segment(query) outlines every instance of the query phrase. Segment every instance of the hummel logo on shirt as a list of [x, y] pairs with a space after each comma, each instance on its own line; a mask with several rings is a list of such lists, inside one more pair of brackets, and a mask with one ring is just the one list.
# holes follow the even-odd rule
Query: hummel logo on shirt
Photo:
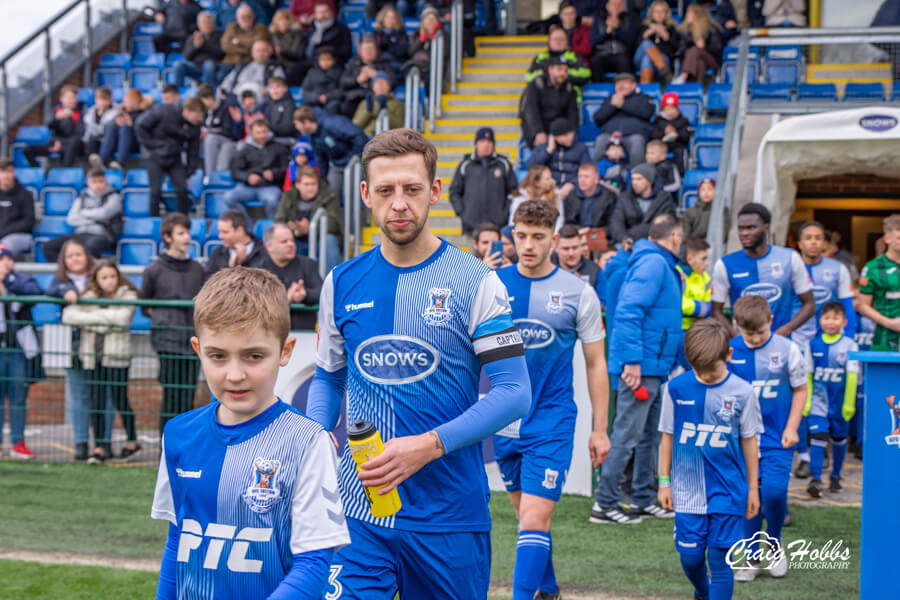
[[746, 364], [746, 359], [732, 359], [730, 362], [734, 364]]
[[731, 276], [734, 278], [740, 278], [747, 277], [751, 274], [748, 272], [744, 272], [740, 273], [736, 273]]
[[686, 400], [676, 399], [676, 403], [680, 405], [691, 405], [689, 406], [695, 405], [695, 401], [693, 400]]
[[198, 470], [194, 471], [182, 469], [180, 468], [176, 468], [176, 473], [179, 477], [184, 478], [198, 479], [201, 478], [202, 470]]
[[374, 300], [358, 304], [349, 303], [345, 305], [345, 311], [352, 311], [370, 308], [374, 308]]

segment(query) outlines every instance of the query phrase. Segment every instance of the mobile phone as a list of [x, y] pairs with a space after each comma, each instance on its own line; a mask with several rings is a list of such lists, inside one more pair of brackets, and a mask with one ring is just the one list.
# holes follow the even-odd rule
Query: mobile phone
[[499, 241], [493, 241], [491, 244], [490, 254], [500, 254], [501, 258], [503, 255], [503, 242], [498, 240]]

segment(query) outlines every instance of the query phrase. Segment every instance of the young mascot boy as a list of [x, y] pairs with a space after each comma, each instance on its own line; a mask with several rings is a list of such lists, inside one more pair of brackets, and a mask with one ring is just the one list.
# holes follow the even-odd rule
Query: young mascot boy
[[[760, 493], [764, 515], [767, 522], [766, 535], [779, 541], [787, 509], [787, 492], [790, 479], [794, 448], [798, 441], [798, 430], [807, 396], [807, 371], [808, 361], [798, 345], [786, 338], [772, 332], [773, 315], [767, 300], [761, 296], [749, 295], [738, 298], [733, 307], [735, 320], [741, 335], [731, 340], [733, 352], [729, 367], [733, 373], [751, 383], [757, 394], [763, 422], [763, 431], [760, 437]], [[736, 581], [751, 582], [760, 572], [759, 564], [752, 561], [736, 573]], [[780, 555], [768, 568], [772, 577], [783, 577], [787, 573], [788, 564], [784, 555]], [[745, 523], [744, 538], [752, 538], [760, 531], [763, 515], [759, 514]]]
[[296, 340], [288, 335], [290, 324], [289, 306], [284, 286], [275, 276], [261, 270], [238, 266], [215, 273], [195, 297], [194, 323], [197, 335], [191, 339], [215, 401], [177, 417], [166, 424], [162, 442], [163, 448], [151, 517], [171, 522], [156, 595], [157, 600], [181, 598], [290, 599], [318, 600], [324, 592], [333, 550], [350, 543], [337, 482], [337, 460], [331, 439], [321, 426], [277, 398], [273, 390], [280, 366], [287, 366]]
[[732, 570], [726, 559], [729, 549], [743, 537], [744, 520], [753, 518], [759, 511], [757, 435], [763, 431], [759, 406], [755, 392], [748, 382], [731, 373], [726, 365], [733, 352], [729, 344], [730, 333], [724, 325], [712, 319], [705, 319], [693, 324], [685, 335], [685, 354], [693, 369], [668, 382], [663, 395], [659, 426], [662, 436], [660, 451], [658, 498], [664, 509], [675, 510], [675, 544], [681, 558], [682, 568], [695, 589], [695, 598], [706, 600], [726, 600], [732, 597], [734, 578]]

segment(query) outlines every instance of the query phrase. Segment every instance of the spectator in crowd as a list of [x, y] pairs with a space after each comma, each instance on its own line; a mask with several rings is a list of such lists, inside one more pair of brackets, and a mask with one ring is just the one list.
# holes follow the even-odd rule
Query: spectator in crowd
[[591, 32], [591, 41], [593, 48], [591, 59], [591, 69], [593, 81], [602, 81], [605, 74], [611, 72], [620, 73], [633, 71], [633, 64], [632, 59], [637, 42], [639, 22], [634, 16], [625, 10], [624, 0], [607, 0], [606, 5], [606, 16], [602, 19], [594, 20]]
[[205, 115], [202, 123], [204, 134], [201, 141], [204, 158], [204, 173], [208, 176], [212, 171], [229, 169], [231, 160], [236, 147], [236, 142], [240, 137], [240, 127], [234, 121], [226, 102], [217, 99], [215, 91], [211, 85], [203, 84], [197, 88], [196, 97], [202, 102], [205, 109]]
[[542, 200], [556, 207], [559, 213], [555, 228], [556, 232], [564, 225], [563, 208], [563, 198], [568, 192], [575, 187], [571, 184], [565, 184], [562, 188], [558, 187], [549, 168], [544, 165], [538, 165], [530, 168], [519, 186], [517, 195], [513, 197], [509, 209], [509, 225], [514, 225], [512, 218], [519, 205], [528, 200]]
[[87, 175], [87, 185], [74, 201], [68, 212], [66, 219], [67, 224], [75, 229], [73, 234], [59, 236], [43, 244], [43, 251], [48, 261], [55, 262], [64, 243], [69, 239], [73, 238], [81, 241], [94, 258], [99, 258], [103, 252], [114, 252], [118, 238], [121, 234], [123, 221], [123, 208], [121, 194], [109, 184], [103, 170], [91, 169]]
[[[285, 286], [291, 304], [301, 303], [310, 306], [318, 304], [322, 283], [316, 261], [306, 256], [298, 255], [294, 235], [287, 225], [277, 222], [266, 230], [263, 238], [267, 252], [267, 256], [261, 267], [275, 275]], [[316, 313], [312, 311], [291, 311], [291, 330], [315, 330]]]
[[285, 78], [284, 70], [278, 63], [272, 60], [272, 46], [267, 40], [259, 40], [253, 43], [250, 61], [238, 65], [232, 69], [222, 82], [220, 88], [223, 92], [240, 96], [245, 90], [251, 90], [259, 97], [263, 94], [267, 83], [271, 77]]
[[498, 269], [503, 257], [502, 251], [498, 253], [492, 253], [492, 245], [501, 241], [500, 229], [495, 223], [486, 222], [480, 224], [473, 230], [472, 237], [472, 254], [487, 264], [489, 260], [495, 262], [497, 266], [491, 266]]
[[417, 67], [422, 75], [422, 80], [427, 82], [430, 61], [431, 44], [434, 38], [442, 28], [437, 10], [430, 6], [421, 12], [419, 29], [411, 34], [411, 42], [409, 50], [410, 58], [402, 67], [404, 77], [413, 67]]
[[399, 13], [390, 3], [379, 10], [376, 19], [373, 35], [380, 57], [389, 60], [395, 73], [399, 73], [404, 63], [409, 57], [410, 40], [406, 33], [403, 21]]
[[361, 100], [367, 97], [371, 88], [373, 79], [378, 72], [386, 77], [389, 92], [395, 85], [395, 77], [390, 58], [386, 57], [381, 57], [374, 37], [366, 36], [359, 43], [357, 54], [349, 62], [340, 79], [340, 85], [342, 92], [342, 98], [340, 112], [346, 116], [351, 117], [355, 114]]
[[262, 105], [259, 92], [249, 89], [245, 89], [240, 96], [240, 107], [229, 107], [229, 112], [238, 125], [240, 131], [239, 136], [240, 140], [250, 139], [250, 128], [254, 121], [264, 119], [262, 112], [263, 105]]
[[[712, 202], [714, 198], [716, 186], [716, 181], [711, 178], [704, 178], [698, 186], [697, 201], [684, 212], [683, 221], [686, 237], [706, 238], [709, 226]], [[723, 218], [723, 233], [727, 234], [730, 227], [730, 222], [727, 205], [724, 208]]]
[[711, 278], [708, 272], [709, 245], [703, 238], [686, 237], [684, 242], [686, 261], [687, 265], [679, 264], [678, 268], [684, 276], [684, 291], [682, 301], [682, 329], [687, 330], [698, 319], [710, 317], [711, 285]]
[[[89, 383], [92, 427], [94, 431], [94, 450], [87, 460], [88, 464], [102, 464], [113, 455], [110, 437], [107, 428], [108, 418], [115, 415], [107, 412], [107, 397], [111, 397], [114, 408], [118, 412], [126, 433], [126, 443], [117, 458], [124, 460], [132, 459], [142, 448], [137, 442], [134, 413], [128, 400], [128, 376], [131, 359], [130, 329], [135, 310], [135, 305], [110, 305], [106, 306], [71, 304], [62, 310], [62, 323], [80, 328], [80, 340], [77, 354]], [[98, 262], [92, 271], [83, 297], [135, 301], [138, 297], [136, 287], [121, 273], [113, 260], [105, 259]]]
[[807, 4], [806, 0], [765, 0], [762, 9], [762, 14], [765, 19], [765, 25], [771, 27], [806, 27], [807, 23], [806, 12], [807, 8]]
[[77, 99], [78, 88], [72, 85], [66, 84], [61, 87], [58, 104], [55, 110], [53, 119], [47, 124], [51, 134], [49, 143], [24, 147], [24, 155], [31, 167], [39, 166], [37, 157], [46, 157], [53, 153], [59, 152], [62, 167], [72, 167], [82, 155], [84, 149], [83, 140], [84, 128], [83, 117], [84, 109], [82, 103]]
[[391, 96], [391, 90], [388, 75], [380, 70], [370, 81], [371, 88], [366, 96], [360, 100], [353, 118], [353, 123], [360, 127], [368, 137], [374, 136], [378, 117], [382, 109], [387, 109], [388, 129], [403, 128], [405, 116], [405, 105], [399, 100]]
[[597, 166], [591, 162], [585, 162], [579, 166], [577, 173], [577, 184], [564, 199], [564, 217], [567, 224], [590, 228], [608, 228], [616, 203], [616, 194], [601, 184]]
[[[609, 373], [618, 377], [617, 409], [612, 431], [610, 452], [602, 471], [590, 517], [591, 522], [629, 524], [640, 522], [642, 517], [673, 518], [675, 514], [656, 505], [654, 480], [660, 436], [658, 430], [662, 385], [675, 366], [682, 338], [681, 317], [682, 284], [676, 266], [683, 237], [681, 226], [674, 214], [664, 214], [654, 219], [650, 227], [649, 239], [635, 242], [615, 308], [615, 325], [611, 337]], [[620, 492], [619, 483], [633, 450], [634, 456], [633, 491], [630, 503], [633, 508], [627, 515], [618, 506]]]
[[[190, 345], [190, 339], [193, 334], [193, 310], [189, 308], [145, 307], [140, 308], [144, 315], [151, 318], [151, 345], [159, 357], [159, 381], [162, 387], [159, 430], [163, 430], [168, 420], [192, 408], [199, 366], [199, 362]], [[144, 271], [140, 293], [141, 299], [170, 300], [191, 300], [197, 295], [205, 280], [204, 268], [188, 256], [191, 239], [189, 219], [185, 213], [175, 212], [166, 215], [161, 224], [161, 236], [166, 249]]]
[[220, 30], [224, 30], [231, 24], [237, 22], [237, 14], [238, 10], [241, 5], [247, 5], [254, 16], [254, 22], [258, 21], [264, 23], [267, 17], [265, 10], [258, 4], [256, 0], [219, 0], [215, 13], [215, 21], [216, 29]]
[[[2, 445], [4, 409], [3, 402], [7, 400], [10, 419], [10, 456], [20, 459], [34, 459], [34, 454], [25, 443], [26, 407], [27, 386], [26, 377], [27, 362], [38, 355], [40, 346], [32, 323], [31, 304], [14, 302], [0, 303], [2, 311], [0, 322], [0, 345], [4, 350], [0, 355], [0, 380], [4, 381], [0, 387], [0, 449]], [[10, 248], [0, 245], [0, 296], [42, 295], [43, 291], [31, 276], [15, 273], [15, 256]]]
[[580, 15], [576, 7], [571, 0], [564, 0], [560, 3], [559, 16], [561, 27], [567, 36], [568, 42], [568, 46], [580, 57], [585, 61], [589, 61], [592, 49], [591, 38], [591, 28]]
[[221, 48], [225, 55], [220, 64], [234, 67], [246, 63], [251, 59], [251, 51], [256, 42], [269, 40], [268, 30], [263, 23], [258, 22], [253, 9], [243, 2], [236, 10], [236, 21], [228, 24], [221, 38]]
[[[94, 260], [83, 243], [71, 237], [63, 245], [57, 260], [57, 269], [46, 291], [46, 295], [63, 299], [70, 305], [75, 304], [81, 294], [86, 291], [89, 277], [94, 268]], [[89, 430], [91, 401], [87, 375], [77, 352], [72, 352], [70, 361], [65, 369], [65, 388], [66, 404], [70, 409], [70, 419], [73, 429], [75, 448], [74, 460], [85, 461], [88, 457]], [[77, 348], [80, 342], [80, 330], [73, 327], [71, 335], [71, 348]], [[109, 426], [97, 436], [109, 438]]]
[[563, 226], [559, 231], [554, 242], [554, 254], [551, 258], [560, 268], [577, 276], [590, 285], [598, 294], [601, 304], [605, 304], [605, 278], [597, 264], [583, 256], [583, 242], [577, 226], [569, 224]]
[[577, 172], [581, 164], [592, 161], [587, 147], [576, 139], [576, 124], [563, 118], [558, 118], [551, 123], [549, 131], [550, 135], [547, 142], [536, 146], [526, 162], [526, 167], [530, 168], [536, 165], [549, 165], [553, 177], [559, 185], [572, 184], [577, 183]]
[[[288, 79], [292, 76], [293, 70], [302, 58], [301, 54], [304, 37], [302, 28], [296, 24], [290, 12], [285, 10], [278, 10], [273, 17], [270, 27], [270, 37], [274, 50], [274, 59], [284, 70]], [[298, 84], [302, 79], [297, 81]]]
[[328, 271], [341, 262], [341, 245], [343, 234], [343, 216], [340, 200], [330, 188], [327, 181], [321, 181], [318, 173], [312, 167], [306, 166], [298, 169], [294, 185], [282, 194], [274, 219], [275, 223], [285, 223], [292, 231], [301, 254], [309, 254], [309, 242], [310, 220], [320, 208], [324, 210], [327, 218], [327, 231], [318, 233], [326, 235], [326, 255], [319, 257], [320, 262], [324, 260]]
[[[308, 28], [312, 23], [314, 19], [314, 12], [316, 0], [291, 0], [289, 11], [293, 18], [304, 28]], [[336, 7], [333, 1], [328, 0], [330, 8], [333, 14], [337, 13]]]
[[860, 315], [869, 319], [875, 323], [875, 330], [871, 350], [896, 352], [900, 351], [900, 272], [900, 214], [892, 214], [884, 219], [884, 241], [886, 245], [885, 253], [868, 262], [863, 268], [859, 281], [860, 286], [857, 309]]
[[680, 84], [689, 81], [705, 82], [707, 71], [718, 71], [722, 60], [723, 44], [720, 32], [721, 26], [710, 15], [708, 8], [699, 4], [690, 4], [687, 9], [681, 28], [684, 43], [681, 74], [673, 81]]
[[680, 173], [684, 174], [687, 151], [691, 136], [690, 123], [679, 111], [679, 96], [673, 92], [668, 92], [661, 97], [661, 109], [654, 122], [649, 138], [651, 140], [660, 140], [665, 142], [668, 152], [673, 153], [673, 160]]
[[265, 250], [262, 242], [249, 231], [249, 224], [246, 215], [238, 210], [227, 210], [219, 216], [217, 223], [218, 235], [223, 244], [214, 249], [208, 259], [206, 265], [206, 274], [210, 276], [220, 270], [240, 265], [247, 267], [260, 267], [265, 257]]
[[656, 110], [651, 98], [637, 89], [635, 76], [629, 72], [622, 72], [615, 77], [615, 89], [614, 94], [605, 99], [598, 110], [593, 114], [593, 119], [602, 132], [595, 141], [595, 156], [601, 155], [606, 148], [611, 134], [616, 131], [621, 132], [624, 146], [632, 168], [644, 160], [645, 145], [652, 130], [651, 120]]
[[493, 129], [483, 126], [477, 132], [475, 138], [475, 151], [464, 156], [457, 168], [451, 181], [449, 192], [449, 198], [454, 211], [461, 221], [463, 234], [468, 234], [481, 224], [492, 223], [499, 226], [507, 222], [509, 217], [509, 196], [515, 191], [518, 184], [513, 166], [506, 156], [495, 153], [495, 137]]
[[506, 225], [501, 228], [501, 241], [503, 248], [503, 266], [517, 263], [518, 257], [513, 238], [513, 225]]
[[329, 46], [333, 52], [335, 64], [342, 69], [353, 53], [352, 42], [350, 32], [346, 25], [336, 20], [334, 11], [328, 0], [318, 0], [314, 8], [314, 19], [303, 49], [303, 55], [310, 67], [315, 60], [316, 52], [320, 46]]
[[634, 64], [640, 71], [640, 83], [650, 83], [658, 77], [664, 83], [668, 83], [672, 78], [671, 68], [674, 63], [676, 54], [680, 48], [681, 38], [676, 24], [671, 15], [671, 8], [665, 0], [655, 0], [647, 11], [647, 15], [639, 31], [638, 37], [640, 41], [634, 56]]
[[299, 168], [305, 166], [309, 166], [317, 170], [316, 159], [312, 144], [308, 136], [300, 135], [291, 148], [291, 161], [285, 175], [285, 181], [283, 185], [283, 190], [290, 189], [296, 179], [296, 173]]
[[26, 253], [31, 249], [32, 239], [32, 230], [35, 225], [35, 199], [21, 184], [16, 177], [13, 162], [6, 158], [0, 158], [0, 244], [10, 250], [14, 256]]
[[335, 63], [335, 57], [332, 48], [328, 46], [319, 46], [316, 51], [316, 63], [307, 73], [303, 81], [303, 105], [322, 108], [327, 112], [333, 114], [339, 113], [343, 97], [343, 92], [341, 84], [342, 68]]
[[294, 101], [289, 91], [286, 81], [282, 77], [273, 76], [268, 79], [267, 93], [268, 99], [262, 107], [262, 114], [267, 122], [276, 141], [288, 147], [293, 144], [297, 136], [293, 123], [293, 115], [295, 108]]
[[118, 114], [118, 110], [113, 105], [110, 88], [101, 85], [94, 90], [94, 105], [86, 110], [84, 117], [84, 131], [82, 139], [86, 152], [89, 156], [89, 162], [94, 155], [99, 153], [106, 129], [112, 126]]
[[161, 98], [163, 104], [178, 106], [181, 100], [180, 91], [177, 85], [171, 84], [165, 84], [161, 90]]
[[243, 144], [232, 159], [231, 166], [231, 177], [238, 184], [224, 194], [225, 204], [231, 209], [246, 212], [245, 204], [249, 202], [261, 201], [267, 217], [271, 219], [275, 215], [281, 193], [280, 187], [290, 160], [289, 149], [270, 138], [270, 128], [265, 120], [261, 119], [253, 122], [250, 129], [251, 139]]
[[322, 110], [302, 105], [294, 113], [295, 126], [301, 135], [308, 136], [313, 147], [320, 175], [326, 178], [332, 190], [340, 197], [343, 183], [343, 168], [348, 164], [352, 157], [360, 155], [368, 139], [363, 130], [342, 115], [332, 115]]
[[621, 132], [615, 131], [610, 137], [603, 156], [598, 161], [596, 166], [601, 179], [601, 183], [617, 194], [624, 190], [630, 181], [630, 171], [628, 167], [628, 159], [623, 146]]
[[662, 190], [674, 195], [680, 191], [681, 187], [681, 179], [680, 174], [673, 161], [666, 157], [667, 151], [667, 145], [663, 142], [659, 140], [652, 140], [647, 143], [645, 154], [646, 163], [653, 165], [655, 168], [655, 175], [654, 188], [657, 190]]
[[[187, 188], [188, 177], [197, 169], [199, 158], [200, 126], [206, 114], [205, 106], [198, 98], [190, 98], [185, 101], [181, 110], [171, 105], [158, 105], [145, 112], [135, 122], [135, 131], [140, 144], [143, 163], [148, 172], [151, 201], [150, 205], [151, 215], [158, 216], [162, 200], [161, 191], [164, 173], [170, 176], [176, 195], [178, 212], [187, 214], [189, 207]], [[186, 163], [182, 158], [183, 153], [186, 157]]]
[[547, 62], [546, 73], [537, 77], [528, 84], [523, 92], [519, 107], [519, 116], [522, 121], [522, 131], [526, 144], [531, 148], [547, 142], [550, 124], [558, 118], [563, 118], [572, 123], [579, 123], [578, 94], [574, 86], [568, 79], [568, 63], [560, 56], [551, 55]]
[[197, 29], [190, 34], [184, 42], [183, 51], [184, 59], [176, 62], [174, 66], [174, 84], [180, 87], [184, 87], [188, 78], [215, 86], [231, 69], [230, 65], [219, 64], [226, 57], [222, 47], [222, 31], [216, 31], [213, 16], [209, 11], [201, 11], [197, 17]]
[[568, 66], [568, 81], [574, 85], [579, 94], [579, 101], [581, 88], [590, 81], [591, 71], [586, 62], [577, 53], [570, 49], [567, 35], [561, 27], [551, 26], [548, 36], [548, 49], [537, 54], [534, 58], [525, 77], [525, 81], [529, 82], [546, 73], [546, 69], [551, 56], [561, 56]]
[[154, 20], [163, 25], [163, 32], [153, 37], [153, 41], [156, 52], [161, 53], [167, 53], [173, 44], [180, 46], [191, 33], [195, 30], [197, 17], [202, 8], [193, 0], [168, 0], [154, 15]]
[[135, 122], [153, 103], [152, 98], [136, 89], [129, 89], [125, 94], [112, 123], [106, 127], [98, 153], [92, 154], [88, 157], [88, 161], [92, 168], [103, 169], [107, 165], [114, 169], [123, 169], [131, 153], [139, 151], [140, 147], [135, 132]]
[[633, 168], [631, 172], [631, 185], [620, 194], [610, 222], [609, 233], [616, 243], [622, 241], [631, 227], [642, 223], [651, 224], [658, 215], [670, 214], [676, 214], [676, 205], [670, 193], [661, 190], [656, 193], [652, 192], [655, 179], [655, 167], [647, 162]]
[[[709, 5], [709, 9], [714, 18], [722, 27], [721, 32], [723, 44], [728, 45], [729, 41], [739, 34], [738, 23], [738, 14], [731, 0], [720, 0], [716, 2], [713, 0], [706, 0], [705, 3]], [[754, 0], [755, 3], [761, 0]]]

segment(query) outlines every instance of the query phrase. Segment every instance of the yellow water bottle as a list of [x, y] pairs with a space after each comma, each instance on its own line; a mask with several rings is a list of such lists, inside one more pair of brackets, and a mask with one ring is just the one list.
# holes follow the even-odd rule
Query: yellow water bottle
[[[372, 422], [364, 421], [357, 421], [348, 425], [348, 441], [349, 449], [356, 463], [357, 471], [361, 469], [360, 465], [381, 454], [384, 449], [380, 434]], [[396, 488], [387, 494], [379, 495], [378, 492], [383, 486], [377, 487], [364, 487], [365, 493], [369, 502], [371, 514], [377, 518], [389, 517], [398, 512], [402, 507], [400, 498]]]

